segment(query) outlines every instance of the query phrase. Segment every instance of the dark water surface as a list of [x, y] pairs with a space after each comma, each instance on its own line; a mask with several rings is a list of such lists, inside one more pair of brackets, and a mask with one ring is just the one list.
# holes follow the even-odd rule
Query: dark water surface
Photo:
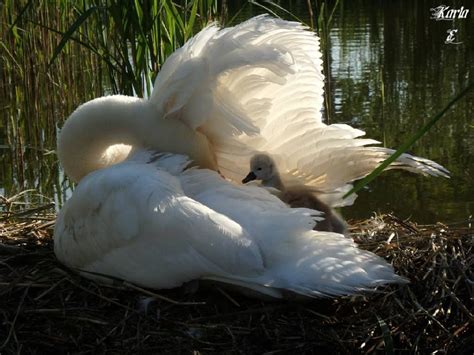
[[[331, 35], [331, 102], [334, 122], [347, 122], [366, 131], [368, 136], [378, 140], [388, 147], [396, 147], [400, 145], [446, 105], [452, 97], [473, 80], [474, 47], [474, 33], [471, 18], [454, 22], [431, 20], [429, 9], [441, 4], [434, 2], [411, 1], [385, 2], [384, 6], [364, 6], [358, 2], [346, 2], [344, 10], [337, 13]], [[446, 221], [453, 222], [465, 220], [474, 214], [474, 94], [471, 92], [437, 123], [435, 127], [411, 149], [414, 154], [432, 159], [445, 166], [452, 174], [452, 179], [428, 178], [402, 172], [387, 172], [370, 185], [370, 190], [361, 193], [356, 205], [346, 214], [356, 217], [366, 217], [368, 211], [394, 212], [400, 217], [409, 217], [420, 222]], [[445, 44], [446, 30], [457, 27], [459, 45]]]
[[[471, 13], [467, 18], [454, 21], [431, 21], [431, 9], [443, 3], [453, 8], [468, 7], [473, 2], [408, 1], [342, 1], [336, 8], [328, 31], [319, 31], [320, 36], [328, 35], [325, 54], [326, 76], [328, 76], [325, 116], [329, 123], [346, 123], [366, 131], [368, 137], [378, 140], [386, 147], [397, 148], [445, 106], [457, 93], [474, 80], [474, 27]], [[342, 209], [346, 218], [366, 218], [377, 212], [392, 212], [403, 218], [409, 217], [420, 223], [467, 221], [474, 213], [474, 93], [471, 92], [451, 110], [411, 149], [411, 153], [434, 160], [452, 172], [451, 179], [424, 177], [405, 172], [391, 171], [385, 172], [360, 193], [353, 207]], [[305, 2], [287, 2], [288, 8], [305, 22], [311, 23]], [[457, 39], [461, 44], [444, 44], [448, 29], [458, 28]], [[331, 4], [327, 9], [332, 12]]]
[[[436, 21], [430, 19], [430, 9], [441, 4], [433, 1], [341, 1], [335, 10], [331, 22], [325, 30], [320, 28], [320, 35], [326, 38], [324, 45], [326, 73], [328, 77], [325, 116], [329, 123], [346, 123], [366, 131], [368, 137], [380, 140], [384, 146], [396, 148], [445, 106], [447, 102], [473, 80], [474, 44], [473, 15], [453, 21]], [[80, 71], [81, 52], [71, 53], [71, 63], [75, 63], [68, 82], [47, 80], [40, 72], [33, 88], [26, 88], [13, 77], [9, 86], [4, 79], [0, 94], [0, 194], [10, 196], [26, 188], [33, 188], [48, 199], [61, 203], [70, 185], [61, 173], [54, 152], [56, 127], [78, 104], [96, 96], [104, 90], [98, 72], [92, 69]], [[348, 218], [365, 218], [376, 212], [393, 212], [402, 218], [409, 217], [420, 223], [467, 221], [474, 213], [474, 94], [471, 92], [442, 118], [431, 131], [412, 148], [412, 153], [435, 160], [453, 173], [451, 179], [429, 178], [403, 172], [387, 172], [370, 184], [369, 188], [361, 192], [354, 206], [341, 211]], [[281, 5], [310, 25], [311, 21], [305, 1], [281, 1]], [[25, 98], [29, 89], [29, 95], [51, 94], [56, 105], [51, 105], [51, 100], [36, 100], [40, 103], [31, 108]], [[236, 22], [262, 12], [258, 7], [248, 5], [238, 14]], [[32, 127], [25, 127], [21, 118], [26, 115], [34, 115], [38, 125], [33, 140]], [[445, 44], [446, 30], [457, 28], [457, 40], [461, 44]], [[229, 14], [237, 13], [244, 1], [229, 3]], [[463, 5], [473, 11], [472, 1], [453, 4], [443, 1], [456, 9]], [[14, 135], [10, 134], [13, 126], [19, 131]]]

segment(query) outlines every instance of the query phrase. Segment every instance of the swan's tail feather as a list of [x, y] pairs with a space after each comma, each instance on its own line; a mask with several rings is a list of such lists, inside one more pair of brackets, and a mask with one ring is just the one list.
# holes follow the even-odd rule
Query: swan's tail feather
[[[372, 291], [381, 286], [389, 284], [403, 284], [409, 282], [403, 277], [396, 275], [391, 265], [381, 258], [374, 254], [357, 248], [351, 239], [346, 238], [343, 242], [342, 235], [334, 235], [329, 238], [334, 238], [338, 241], [332, 246], [327, 239], [312, 244], [310, 255], [303, 257], [296, 264], [299, 272], [291, 274], [284, 268], [279, 268], [278, 274], [281, 278], [281, 284], [288, 284], [284, 288], [296, 293], [311, 297], [330, 297], [348, 295], [363, 292]], [[341, 245], [338, 251], [336, 244]]]
[[258, 298], [262, 296], [278, 299], [282, 298], [283, 296], [282, 292], [278, 289], [272, 287], [268, 287], [248, 280], [240, 280], [235, 278], [229, 277], [212, 276], [208, 276], [201, 279], [206, 280], [214, 281], [233, 286], [232, 288], [237, 291], [247, 296]]
[[[257, 279], [250, 279], [231, 277], [208, 276], [201, 279], [214, 281], [233, 286], [231, 288], [247, 296], [260, 298], [260, 296], [269, 297], [278, 299], [283, 298], [289, 299], [310, 298], [326, 298], [364, 293], [369, 292], [375, 292], [379, 287], [383, 287], [392, 284], [405, 284], [410, 283], [406, 278], [396, 275], [391, 271], [387, 273], [386, 277], [374, 280], [368, 280], [364, 286], [361, 286], [355, 281], [353, 285], [345, 285], [333, 284], [329, 287], [324, 287], [309, 283], [305, 283], [297, 284], [297, 280], [285, 284], [268, 279], [264, 276]], [[294, 279], [298, 279], [297, 274]]]
[[[411, 155], [405, 153], [400, 156], [392, 166], [394, 168], [399, 168], [416, 173], [420, 173], [424, 175], [428, 175], [436, 177], [441, 177], [450, 178], [450, 172], [445, 168], [439, 164], [431, 160]], [[391, 149], [383, 148], [379, 148], [380, 150], [384, 150], [388, 156], [394, 153], [395, 151]]]
[[[380, 257], [370, 252], [357, 248], [353, 241], [338, 234], [337, 233], [308, 233], [305, 238], [296, 238], [296, 244], [286, 249], [288, 254], [281, 248], [277, 248], [279, 255], [272, 255], [272, 263], [277, 264], [262, 275], [250, 278], [235, 276], [212, 278], [212, 279], [232, 284], [277, 298], [286, 297], [289, 293], [314, 298], [342, 296], [365, 292], [371, 292], [382, 286], [390, 284], [404, 284], [409, 282], [406, 278], [396, 275], [392, 266]], [[295, 258], [295, 250], [300, 250], [298, 258]]]

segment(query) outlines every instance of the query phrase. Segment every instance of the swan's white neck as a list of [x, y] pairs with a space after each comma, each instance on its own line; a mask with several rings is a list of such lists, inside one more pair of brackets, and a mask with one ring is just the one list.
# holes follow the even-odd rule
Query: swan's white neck
[[[127, 157], [131, 147], [155, 149], [159, 151], [185, 154], [189, 156], [201, 167], [215, 169], [216, 165], [207, 140], [205, 136], [193, 130], [178, 120], [163, 120], [158, 117], [158, 113], [148, 101], [142, 99], [118, 95], [105, 97], [90, 101], [76, 109], [67, 120], [59, 135], [58, 142], [58, 155], [67, 175], [77, 182], [90, 172], [118, 163]], [[122, 144], [127, 146], [111, 147], [118, 144]]]

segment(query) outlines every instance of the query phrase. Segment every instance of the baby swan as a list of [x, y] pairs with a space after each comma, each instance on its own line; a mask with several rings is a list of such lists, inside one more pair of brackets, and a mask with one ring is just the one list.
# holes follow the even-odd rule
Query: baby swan
[[324, 213], [324, 220], [318, 222], [313, 230], [333, 232], [348, 235], [347, 225], [343, 219], [329, 206], [318, 198], [315, 193], [305, 186], [293, 187], [285, 187], [282, 181], [274, 160], [268, 154], [256, 154], [251, 158], [250, 165], [250, 172], [242, 181], [244, 184], [254, 180], [261, 180], [263, 186], [275, 188], [281, 192], [278, 196], [281, 200], [293, 208], [301, 207], [313, 209]]

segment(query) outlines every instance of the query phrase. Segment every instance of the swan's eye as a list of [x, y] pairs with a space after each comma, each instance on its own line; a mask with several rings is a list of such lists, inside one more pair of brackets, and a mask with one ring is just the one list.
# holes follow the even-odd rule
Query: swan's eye
[[256, 169], [259, 171], [263, 170], [262, 169], [261, 167]]

